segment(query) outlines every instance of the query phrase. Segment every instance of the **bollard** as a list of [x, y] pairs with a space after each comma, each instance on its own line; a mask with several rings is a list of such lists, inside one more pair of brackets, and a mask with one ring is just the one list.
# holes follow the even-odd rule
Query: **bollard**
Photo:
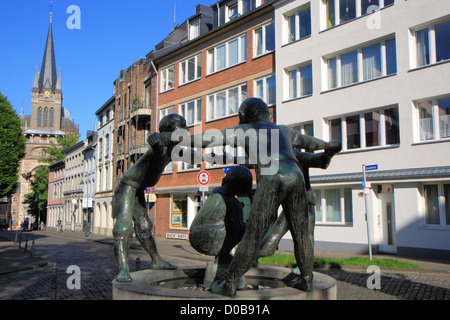
[[18, 230], [16, 230], [15, 237], [14, 245], [15, 244], [17, 244], [18, 240]]
[[140, 266], [141, 262], [140, 257], [137, 257], [136, 260], [136, 271], [139, 271], [140, 270]]
[[25, 244], [25, 250], [23, 251], [27, 252], [28, 242], [28, 237], [26, 237]]
[[50, 289], [51, 289], [51, 298], [52, 300], [56, 300], [57, 294], [57, 265], [55, 262], [52, 267], [52, 277]]
[[20, 231], [19, 236], [19, 248], [21, 248], [22, 234]]
[[30, 256], [33, 256], [34, 252], [35, 240], [33, 236], [32, 243], [30, 252]]

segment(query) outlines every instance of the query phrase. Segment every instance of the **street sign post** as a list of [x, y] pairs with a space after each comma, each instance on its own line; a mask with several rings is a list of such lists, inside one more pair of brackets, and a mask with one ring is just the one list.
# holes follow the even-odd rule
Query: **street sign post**
[[201, 201], [201, 205], [202, 207], [204, 202], [205, 196], [205, 192], [209, 191], [209, 187], [207, 185], [209, 184], [210, 180], [210, 176], [208, 172], [206, 171], [200, 171], [197, 178], [198, 181], [201, 186], [199, 187], [199, 191], [201, 191], [202, 195]]
[[378, 166], [377, 164], [373, 165], [369, 165], [367, 166], [363, 164], [362, 167], [363, 175], [363, 179], [362, 186], [364, 190], [365, 206], [365, 215], [367, 227], [368, 242], [368, 246], [369, 254], [370, 261], [372, 261], [372, 257], [371, 238], [372, 238], [371, 233], [371, 220], [369, 216], [368, 207], [368, 195], [370, 195], [371, 182], [366, 181], [366, 171], [377, 170], [378, 170]]

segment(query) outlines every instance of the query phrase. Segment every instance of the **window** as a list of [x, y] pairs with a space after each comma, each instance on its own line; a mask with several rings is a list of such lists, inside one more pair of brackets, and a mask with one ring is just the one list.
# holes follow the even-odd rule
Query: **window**
[[39, 107], [38, 110], [37, 125], [37, 126], [41, 127], [39, 126], [42, 126], [42, 107]]
[[422, 193], [424, 205], [424, 217], [425, 223], [426, 225], [446, 227], [450, 226], [450, 184], [444, 183], [440, 183], [438, 184], [427, 184], [423, 185]]
[[197, 79], [201, 78], [201, 55], [197, 55], [197, 56], [192, 57], [180, 63], [180, 84], [184, 84]]
[[338, 188], [336, 189], [315, 189], [313, 190], [316, 200], [315, 212], [316, 218], [316, 223], [335, 223], [344, 224], [353, 222], [352, 211], [352, 188]]
[[323, 0], [324, 10], [325, 16], [323, 29], [330, 28], [364, 15], [372, 13], [379, 10], [380, 8], [389, 6], [394, 4], [394, 0]]
[[288, 95], [287, 99], [293, 99], [310, 95], [312, 95], [313, 91], [312, 76], [312, 64], [307, 64], [309, 65], [300, 66], [294, 69], [288, 70], [286, 71], [288, 80]]
[[[309, 122], [307, 123], [299, 124], [292, 126], [292, 130], [293, 129], [299, 132], [303, 135], [312, 136], [314, 136], [314, 131], [313, 122]], [[314, 152], [314, 150], [306, 150], [302, 149], [302, 151], [310, 152]]]
[[209, 121], [237, 114], [240, 105], [247, 97], [247, 84], [243, 84], [236, 87], [234, 87], [221, 91], [212, 94], [207, 97], [207, 121]]
[[274, 22], [265, 25], [254, 30], [254, 34], [255, 32], [254, 56], [259, 56], [271, 52], [275, 50], [275, 26]]
[[208, 74], [214, 73], [242, 62], [246, 61], [246, 35], [242, 35], [218, 46], [208, 51]]
[[48, 107], [44, 108], [44, 115], [43, 126], [46, 127], [48, 126], [48, 108], [46, 108]]
[[170, 114], [172, 114], [176, 111], [173, 110], [175, 110], [173, 106], [171, 107], [170, 107], [163, 109], [160, 110], [160, 120], [166, 116]]
[[285, 15], [285, 19], [287, 24], [287, 38], [282, 42], [286, 43], [290, 43], [295, 41], [300, 40], [311, 35], [311, 15], [310, 8], [302, 10], [286, 16]]
[[416, 110], [417, 114], [419, 131], [417, 136], [419, 141], [437, 140], [442, 139], [450, 138], [450, 97], [445, 98], [422, 101], [416, 103]]
[[[180, 161], [179, 164], [179, 171], [184, 171], [191, 170], [200, 169], [200, 164], [196, 164], [188, 162]], [[183, 147], [183, 152], [187, 151], [189, 149]], [[194, 148], [195, 151], [197, 151], [197, 148]]]
[[227, 21], [231, 20], [239, 16], [238, 4], [237, 0], [236, 2], [230, 3], [227, 7], [227, 16], [228, 20]]
[[108, 158], [110, 151], [110, 138], [109, 134], [106, 135], [105, 148], [106, 152], [105, 153], [105, 158]]
[[181, 195], [172, 195], [171, 216], [171, 228], [187, 228], [187, 195], [183, 195], [179, 194]]
[[350, 85], [358, 82], [365, 81], [397, 73], [397, 68], [395, 39], [390, 39], [370, 46], [361, 48], [350, 52], [327, 59], [328, 89]]
[[194, 39], [200, 35], [200, 19], [195, 19], [197, 20], [190, 21], [189, 32], [189, 38], [190, 40]]
[[275, 79], [276, 79], [274, 74], [271, 75], [260, 79], [255, 80], [255, 97], [259, 98], [265, 101], [269, 106], [274, 105], [275, 105], [276, 101], [276, 83]]
[[[235, 0], [237, 1], [230, 2], [226, 7], [226, 22], [227, 22], [240, 16], [241, 15], [245, 14], [253, 9], [252, 3], [253, 1], [251, 0]], [[261, 0], [258, 0], [254, 1], [254, 9], [255, 8], [261, 5]]]
[[53, 106], [50, 110], [50, 127], [53, 127], [54, 125], [54, 110]]
[[190, 126], [201, 123], [201, 99], [196, 99], [198, 100], [194, 100], [181, 104], [180, 105], [180, 115], [184, 117], [186, 120], [187, 126]]
[[246, 154], [244, 148], [240, 147], [234, 148], [227, 145], [226, 147], [221, 146], [205, 148], [205, 154], [208, 155], [212, 154], [213, 151], [216, 156], [216, 161], [212, 164], [208, 162], [206, 162], [206, 168], [213, 168], [215, 167], [227, 165], [226, 161], [227, 160], [222, 158], [224, 150], [225, 149], [226, 154], [233, 157], [237, 157], [239, 159], [238, 162], [242, 160], [246, 157]]
[[152, 100], [151, 102], [152, 95], [151, 97], [151, 91], [152, 87], [149, 85], [145, 87], [145, 101], [144, 101], [146, 109], [151, 107]]
[[162, 92], [170, 90], [174, 88], [175, 80], [175, 66], [173, 65], [167, 68], [166, 68], [161, 71], [161, 92]]
[[416, 53], [416, 67], [419, 67], [444, 61], [450, 59], [450, 21], [438, 24], [419, 30], [415, 31]]
[[347, 150], [360, 149], [375, 147], [382, 147], [390, 145], [396, 145], [400, 143], [399, 126], [399, 118], [398, 109], [396, 106], [379, 110], [362, 113], [363, 114], [352, 115], [336, 119], [332, 119], [328, 121], [329, 133], [329, 139], [334, 140], [341, 141], [343, 151]]

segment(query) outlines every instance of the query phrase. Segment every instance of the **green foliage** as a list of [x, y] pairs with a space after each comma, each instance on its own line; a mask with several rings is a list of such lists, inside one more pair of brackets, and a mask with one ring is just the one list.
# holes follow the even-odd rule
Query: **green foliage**
[[22, 134], [21, 125], [21, 120], [5, 97], [0, 92], [0, 198], [9, 196], [15, 192], [17, 186], [19, 162], [21, 158], [23, 158], [25, 150], [25, 138]]
[[45, 220], [46, 216], [46, 212], [48, 193], [49, 169], [47, 166], [38, 166], [34, 171], [34, 176], [30, 177], [31, 184], [31, 188], [32, 192], [25, 195], [25, 199], [24, 203], [29, 205], [29, 210], [32, 215], [36, 217], [40, 214], [39, 221]]
[[64, 137], [60, 137], [62, 136], [57, 137], [57, 143], [50, 142], [50, 147], [45, 150], [47, 157], [39, 160], [39, 162], [50, 164], [57, 162], [64, 159], [65, 157], [64, 151], [71, 147], [77, 143], [78, 143], [79, 136], [75, 133], [69, 133]]

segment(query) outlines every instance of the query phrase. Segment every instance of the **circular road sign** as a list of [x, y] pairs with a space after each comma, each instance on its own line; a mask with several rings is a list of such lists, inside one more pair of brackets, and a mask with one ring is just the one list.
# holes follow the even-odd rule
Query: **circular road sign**
[[202, 185], [207, 185], [210, 181], [210, 174], [206, 171], [201, 171], [200, 173], [199, 171], [198, 178], [197, 176], [198, 182]]

